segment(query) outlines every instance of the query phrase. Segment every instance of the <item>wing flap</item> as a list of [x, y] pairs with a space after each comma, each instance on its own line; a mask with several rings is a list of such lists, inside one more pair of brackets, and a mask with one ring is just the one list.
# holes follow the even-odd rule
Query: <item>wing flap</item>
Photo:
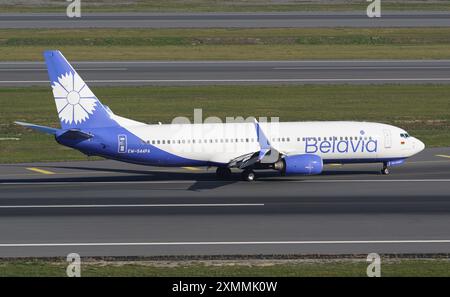
[[279, 151], [272, 146], [271, 145], [268, 139], [262, 130], [258, 122], [255, 119], [255, 126], [257, 139], [260, 147], [259, 151], [243, 155], [236, 158], [232, 160], [228, 163], [228, 167], [236, 167], [242, 169], [253, 166], [253, 165], [258, 163], [265, 164], [269, 164], [274, 163], [279, 160], [280, 155]]

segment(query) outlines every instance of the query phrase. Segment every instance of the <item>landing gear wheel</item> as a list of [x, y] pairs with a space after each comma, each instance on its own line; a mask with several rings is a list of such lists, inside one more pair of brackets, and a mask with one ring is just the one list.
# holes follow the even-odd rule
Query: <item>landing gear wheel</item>
[[242, 173], [242, 178], [244, 181], [248, 181], [251, 182], [255, 180], [255, 173], [251, 170], [244, 170]]
[[381, 174], [386, 175], [390, 174], [389, 173], [389, 170], [386, 164], [383, 164], [383, 167], [381, 171]]
[[216, 175], [217, 177], [222, 179], [226, 179], [230, 178], [231, 174], [231, 170], [229, 168], [225, 167], [218, 167], [216, 170]]

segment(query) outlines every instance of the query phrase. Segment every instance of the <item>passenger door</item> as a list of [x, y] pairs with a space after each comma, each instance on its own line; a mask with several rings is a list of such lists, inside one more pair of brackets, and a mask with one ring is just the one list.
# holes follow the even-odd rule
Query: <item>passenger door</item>
[[386, 129], [384, 131], [383, 129], [384, 141], [384, 147], [387, 148], [391, 148], [392, 144], [391, 131]]

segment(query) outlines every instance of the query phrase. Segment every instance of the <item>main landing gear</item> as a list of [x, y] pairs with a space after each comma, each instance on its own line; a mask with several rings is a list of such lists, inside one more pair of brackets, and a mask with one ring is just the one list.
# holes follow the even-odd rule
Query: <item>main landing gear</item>
[[[230, 179], [231, 177], [231, 171], [229, 168], [225, 167], [218, 167], [216, 170], [216, 176], [221, 179]], [[245, 169], [247, 170], [242, 171], [241, 176], [242, 180], [251, 182], [255, 180], [255, 175], [254, 171], [250, 169]]]
[[250, 182], [255, 180], [255, 174], [253, 170], [247, 169], [245, 170], [241, 173], [241, 176], [244, 181], [248, 181]]
[[216, 176], [221, 179], [229, 179], [231, 176], [231, 170], [229, 168], [225, 167], [218, 167], [216, 170]]
[[390, 174], [389, 173], [389, 170], [387, 164], [388, 163], [383, 163], [383, 167], [381, 171], [381, 174], [386, 175]]

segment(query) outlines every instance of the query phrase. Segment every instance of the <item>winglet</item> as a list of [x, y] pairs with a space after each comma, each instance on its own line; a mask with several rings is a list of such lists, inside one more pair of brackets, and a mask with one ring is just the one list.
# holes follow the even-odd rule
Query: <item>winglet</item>
[[[271, 151], [275, 153], [274, 156], [278, 157], [278, 151], [273, 148], [272, 147], [268, 139], [262, 130], [262, 129], [258, 121], [255, 119], [254, 123], [255, 125], [257, 135], [257, 139], [259, 143], [260, 147], [259, 155], [258, 157], [258, 161], [263, 159], [267, 154], [267, 153]], [[271, 162], [274, 157], [272, 157], [268, 159]]]
[[268, 139], [262, 130], [259, 123], [255, 118], [254, 121], [257, 135], [257, 139], [262, 150], [263, 149], [270, 149], [271, 146], [269, 141]]

